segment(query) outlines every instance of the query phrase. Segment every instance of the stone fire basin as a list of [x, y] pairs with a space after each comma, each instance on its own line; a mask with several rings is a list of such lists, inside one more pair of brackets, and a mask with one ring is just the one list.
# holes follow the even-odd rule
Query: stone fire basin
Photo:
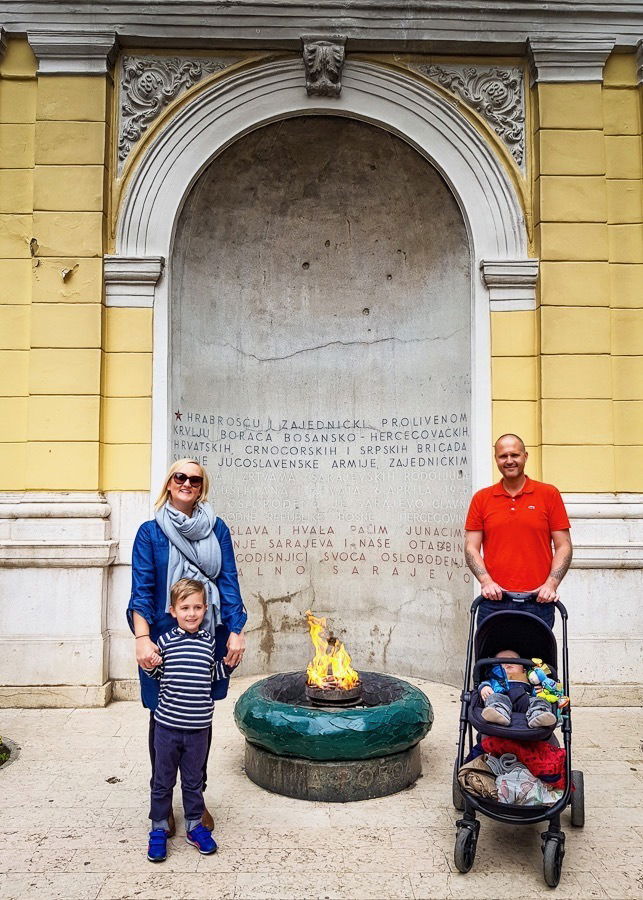
[[423, 692], [403, 680], [378, 673], [360, 672], [363, 706], [348, 708], [312, 707], [305, 695], [306, 673], [291, 673], [275, 675], [257, 682], [240, 697], [235, 707], [235, 722], [246, 739], [245, 766], [248, 777], [260, 786], [277, 793], [309, 800], [343, 802], [387, 795], [408, 787], [421, 773], [419, 742], [430, 730], [433, 720], [433, 711], [429, 700]]

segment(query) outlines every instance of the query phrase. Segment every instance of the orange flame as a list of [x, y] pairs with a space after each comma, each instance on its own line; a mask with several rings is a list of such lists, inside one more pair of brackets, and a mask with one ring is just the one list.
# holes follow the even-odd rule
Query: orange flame
[[307, 622], [309, 626], [311, 639], [315, 649], [315, 656], [307, 668], [307, 683], [325, 689], [342, 689], [347, 690], [356, 686], [359, 682], [359, 675], [351, 666], [351, 658], [345, 648], [343, 643], [333, 636], [326, 633], [326, 618], [317, 618], [310, 610], [306, 612]]

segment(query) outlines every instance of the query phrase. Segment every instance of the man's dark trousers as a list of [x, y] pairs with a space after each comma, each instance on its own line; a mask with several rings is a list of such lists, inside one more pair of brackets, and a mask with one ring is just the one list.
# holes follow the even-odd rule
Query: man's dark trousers
[[541, 619], [551, 628], [553, 628], [555, 615], [555, 608], [553, 603], [538, 603], [534, 601], [527, 601], [520, 603], [507, 599], [497, 600], [480, 599], [482, 600], [478, 608], [477, 625], [478, 627], [483, 620], [493, 613], [508, 611], [508, 610], [529, 613]]
[[183, 805], [186, 820], [200, 819], [204, 810], [203, 790], [203, 769], [208, 750], [210, 729], [187, 730], [167, 728], [157, 722], [154, 731], [155, 760], [151, 798], [150, 819], [157, 822], [165, 820], [169, 817], [172, 807], [172, 794], [180, 770]]

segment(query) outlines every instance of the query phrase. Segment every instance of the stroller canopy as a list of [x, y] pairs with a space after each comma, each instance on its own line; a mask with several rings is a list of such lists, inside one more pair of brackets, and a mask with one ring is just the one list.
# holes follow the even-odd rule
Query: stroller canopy
[[512, 610], [495, 613], [485, 618], [477, 630], [474, 640], [475, 660], [495, 656], [502, 650], [513, 650], [526, 659], [539, 658], [550, 665], [552, 669], [557, 670], [557, 646], [555, 636], [551, 630], [542, 620], [530, 613]]

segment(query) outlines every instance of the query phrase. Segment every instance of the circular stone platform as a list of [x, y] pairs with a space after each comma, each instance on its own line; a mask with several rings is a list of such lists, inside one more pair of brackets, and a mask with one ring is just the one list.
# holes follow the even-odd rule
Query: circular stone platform
[[320, 761], [277, 755], [246, 741], [245, 750], [245, 770], [248, 777], [262, 788], [283, 795], [311, 801], [336, 802], [346, 802], [364, 800], [389, 795], [405, 789], [415, 782], [421, 773], [421, 759], [419, 743], [399, 753], [364, 760]]
[[421, 772], [419, 742], [430, 730], [433, 720], [433, 711], [429, 700], [423, 692], [403, 680], [377, 673], [360, 673], [363, 706], [350, 708], [312, 707], [305, 694], [306, 673], [288, 673], [269, 677], [254, 684], [239, 698], [235, 707], [235, 722], [246, 738], [246, 773], [254, 782], [271, 791], [302, 799], [342, 802], [383, 796], [403, 789], [415, 782]]

